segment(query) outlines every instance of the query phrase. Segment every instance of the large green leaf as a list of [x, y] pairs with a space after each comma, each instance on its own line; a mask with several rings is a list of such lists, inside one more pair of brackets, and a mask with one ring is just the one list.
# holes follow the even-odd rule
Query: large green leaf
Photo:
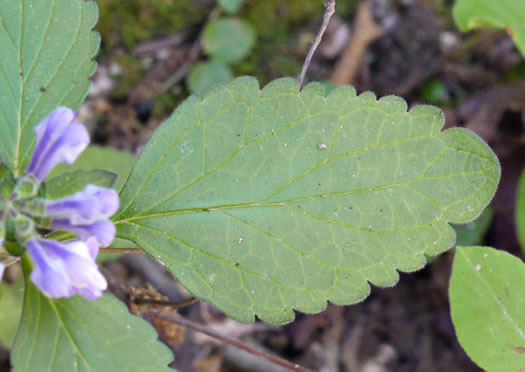
[[525, 291], [523, 285], [525, 281], [525, 266], [520, 259], [505, 252], [486, 247], [457, 247], [455, 256], [450, 287], [450, 298], [452, 318], [458, 339], [469, 356], [484, 369], [490, 372], [511, 371], [521, 371], [525, 369], [525, 314], [523, 310], [525, 306]]
[[458, 27], [464, 31], [486, 26], [505, 28], [509, 30], [522, 54], [525, 55], [525, 1], [521, 0], [457, 0], [454, 6], [453, 13]]
[[90, 85], [88, 78], [94, 71], [96, 65], [91, 59], [98, 49], [99, 35], [90, 31], [97, 19], [98, 14], [95, 2], [80, 0], [2, 0], [0, 5], [0, 157], [17, 176], [22, 171], [29, 159], [35, 140], [33, 127], [59, 105], [77, 108], [83, 100]]
[[351, 304], [364, 299], [370, 292], [369, 283], [380, 286], [393, 286], [398, 280], [397, 270], [410, 272], [425, 266], [425, 254], [435, 255], [454, 246], [455, 234], [449, 223], [465, 223], [477, 217], [493, 196], [500, 176], [499, 164], [489, 147], [471, 132], [458, 128], [441, 132], [444, 122], [442, 113], [434, 107], [419, 106], [408, 112], [405, 100], [391, 96], [377, 100], [371, 92], [357, 96], [351, 87], [336, 88], [326, 99], [322, 84], [310, 84], [301, 91], [294, 79], [278, 79], [260, 91], [256, 79], [239, 77], [227, 86], [214, 89], [205, 98], [191, 97], [158, 129], [144, 149], [121, 193], [121, 209], [115, 218], [118, 237], [130, 240], [164, 263], [174, 276], [195, 296], [212, 302], [228, 315], [242, 322], [252, 322], [255, 314], [269, 323], [283, 323], [294, 319], [293, 308], [308, 313], [320, 312], [329, 300], [337, 304]]
[[523, 252], [525, 252], [525, 168], [522, 172], [519, 182], [517, 190], [516, 198], [515, 211], [515, 219], [516, 229], [519, 241]]
[[63, 372], [67, 371], [112, 372], [150, 371], [157, 372], [169, 372], [174, 371], [166, 366], [174, 359], [171, 351], [163, 344], [157, 341], [157, 335], [153, 328], [143, 320], [130, 314], [124, 304], [108, 294], [95, 301], [89, 301], [79, 296], [66, 299], [50, 299], [44, 296], [40, 292], [27, 278], [28, 267], [27, 260], [25, 265], [26, 279], [26, 288], [23, 313], [21, 323], [11, 355], [11, 361], [14, 366], [14, 372]]

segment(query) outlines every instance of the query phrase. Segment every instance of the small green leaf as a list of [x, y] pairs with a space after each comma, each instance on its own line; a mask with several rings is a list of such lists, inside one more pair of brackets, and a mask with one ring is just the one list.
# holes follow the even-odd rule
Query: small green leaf
[[204, 50], [212, 57], [221, 62], [228, 63], [232, 63], [240, 60], [248, 54], [255, 42], [255, 31], [252, 26], [247, 23], [236, 18], [220, 18], [210, 22], [205, 26], [202, 37], [202, 42]]
[[59, 176], [51, 178], [50, 180], [45, 183], [45, 194], [46, 198], [53, 200], [59, 199], [73, 194], [82, 190], [89, 184], [103, 187], [110, 188], [114, 185], [117, 178], [117, 174], [101, 169], [89, 170], [91, 171], [78, 170], [69, 173], [65, 173]]
[[518, 239], [520, 243], [523, 252], [525, 252], [525, 168], [521, 175], [517, 189], [515, 211], [515, 221], [517, 232]]
[[206, 62], [201, 62], [193, 65], [188, 76], [188, 88], [191, 93], [197, 93], [203, 95], [207, 93], [212, 88], [220, 84], [224, 84], [230, 82], [233, 78], [233, 74], [230, 67], [224, 63], [213, 60]]
[[6, 0], [0, 2], [0, 156], [17, 177], [28, 162], [35, 143], [34, 127], [54, 109], [60, 105], [78, 109], [90, 86], [89, 78], [95, 70], [95, 64], [92, 60], [98, 49], [100, 37], [91, 30], [96, 22], [98, 15], [97, 7], [94, 1], [74, 0]]
[[525, 266], [521, 260], [505, 252], [486, 247], [457, 247], [455, 256], [450, 286], [450, 298], [452, 318], [458, 339], [469, 356], [481, 367], [489, 372], [512, 371], [520, 372], [525, 368], [525, 291], [523, 285], [525, 281]]
[[136, 160], [134, 155], [127, 151], [123, 151], [108, 147], [103, 147], [95, 145], [91, 145], [80, 155], [73, 165], [60, 164], [53, 170], [49, 176], [49, 178], [54, 177], [67, 172], [72, 172], [78, 170], [88, 171], [86, 170], [103, 169], [119, 175], [114, 187], [117, 191], [120, 191]]
[[157, 334], [147, 322], [130, 314], [124, 304], [108, 294], [95, 301], [89, 301], [77, 295], [68, 299], [51, 299], [44, 296], [28, 279], [28, 263], [25, 259], [24, 269], [26, 277], [26, 290], [22, 320], [11, 355], [11, 361], [14, 366], [14, 372], [63, 372], [67, 371], [112, 372], [150, 371], [155, 372], [174, 372], [166, 366], [172, 361], [173, 355], [168, 348], [157, 340]]
[[308, 313], [318, 312], [325, 308], [327, 300], [340, 305], [358, 302], [370, 293], [369, 283], [380, 286], [393, 286], [398, 280], [398, 270], [409, 272], [425, 266], [425, 254], [434, 255], [453, 247], [456, 235], [449, 223], [464, 224], [476, 218], [494, 195], [500, 174], [499, 163], [490, 148], [474, 134], [459, 127], [441, 132], [444, 122], [442, 113], [434, 107], [420, 106], [408, 111], [404, 99], [390, 96], [378, 100], [371, 92], [358, 95], [352, 87], [337, 88], [326, 97], [321, 83], [310, 84], [301, 91], [295, 79], [278, 79], [261, 90], [254, 78], [238, 78], [228, 85], [214, 89], [203, 98], [191, 97], [157, 130], [142, 152], [121, 193], [121, 209], [115, 218], [118, 237], [132, 241], [151, 255], [165, 263], [168, 269], [195, 297], [212, 302], [229, 316], [244, 322], [252, 322], [255, 315], [269, 323], [284, 323], [293, 319], [295, 309]]
[[519, 50], [525, 57], [525, 1], [521, 0], [457, 0], [453, 8], [453, 12], [456, 22], [461, 30], [466, 31], [476, 28], [488, 26], [502, 28], [506, 28], [512, 36]]
[[456, 245], [461, 246], [468, 246], [477, 245], [481, 244], [486, 233], [489, 228], [493, 218], [493, 213], [492, 209], [488, 206], [483, 212], [477, 219], [473, 221], [466, 224], [460, 225], [453, 225], [457, 236]]
[[218, 0], [219, 5], [227, 12], [229, 13], [233, 13], [237, 12], [240, 8], [242, 4], [243, 0]]
[[16, 282], [11, 284], [4, 281], [0, 283], [0, 344], [6, 348], [10, 348], [15, 337], [18, 327], [22, 312], [22, 305], [24, 292], [23, 287], [23, 280], [21, 276]]

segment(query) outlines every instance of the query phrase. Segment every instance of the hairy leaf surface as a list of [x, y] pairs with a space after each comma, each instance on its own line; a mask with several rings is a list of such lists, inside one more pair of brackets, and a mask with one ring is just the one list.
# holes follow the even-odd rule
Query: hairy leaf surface
[[286, 323], [294, 318], [293, 309], [313, 313], [324, 310], [327, 300], [340, 305], [358, 302], [370, 294], [370, 284], [392, 287], [398, 280], [398, 270], [408, 272], [420, 269], [426, 262], [425, 255], [435, 255], [453, 247], [456, 235], [449, 223], [466, 223], [477, 217], [493, 196], [500, 174], [499, 164], [489, 147], [470, 131], [456, 128], [441, 132], [444, 122], [442, 113], [434, 107], [420, 106], [408, 111], [405, 101], [397, 97], [385, 97], [379, 100], [371, 93], [357, 95], [352, 87], [337, 88], [326, 98], [322, 84], [310, 84], [301, 91], [293, 79], [278, 79], [260, 90], [255, 78], [238, 78], [227, 86], [214, 89], [205, 98], [191, 97], [158, 129], [142, 152], [121, 193], [121, 210], [115, 218], [118, 237], [130, 240], [164, 263], [174, 276], [195, 296], [212, 302], [229, 316], [244, 322], [252, 322], [255, 315], [268, 323]]
[[525, 266], [520, 259], [505, 252], [490, 248], [477, 246], [475, 247], [457, 247], [455, 256], [450, 286], [450, 298], [452, 318], [458, 339], [469, 356], [484, 369], [490, 372], [509, 371], [522, 371], [525, 367], [525, 316], [523, 311], [525, 304], [525, 291], [523, 285], [525, 281]]
[[174, 359], [171, 351], [163, 344], [157, 341], [157, 334], [147, 322], [130, 314], [124, 304], [108, 294], [95, 301], [89, 301], [77, 295], [68, 299], [51, 299], [43, 296], [28, 278], [29, 267], [26, 260], [24, 269], [26, 276], [26, 288], [23, 313], [20, 327], [12, 350], [11, 361], [14, 366], [14, 372], [63, 372], [68, 371], [111, 372], [141, 372], [145, 371], [162, 372], [174, 371], [166, 366]]
[[90, 31], [98, 18], [96, 3], [92, 1], [76, 0], [2, 0], [0, 4], [0, 158], [18, 176], [29, 160], [35, 141], [33, 128], [54, 109], [60, 105], [77, 108], [83, 100], [90, 85], [88, 78], [94, 72], [95, 64], [91, 59], [99, 48], [99, 35]]
[[525, 56], [525, 1], [519, 0], [457, 0], [454, 6], [453, 12], [457, 25], [463, 30], [470, 30], [476, 28], [488, 26], [502, 28], [506, 28], [513, 38], [521, 53]]

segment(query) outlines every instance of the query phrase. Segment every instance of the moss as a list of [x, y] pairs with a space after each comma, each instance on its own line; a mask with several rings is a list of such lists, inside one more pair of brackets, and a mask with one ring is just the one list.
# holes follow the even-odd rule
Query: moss
[[141, 0], [98, 0], [100, 15], [99, 23], [96, 28], [101, 34], [103, 42], [103, 51], [108, 51], [121, 44], [129, 49], [133, 48], [137, 43], [172, 34], [190, 28], [196, 24], [204, 22], [215, 3], [213, 0], [206, 1], [156, 0], [145, 1]]
[[122, 73], [119, 78], [117, 82], [116, 87], [112, 92], [112, 98], [117, 101], [124, 101], [128, 95], [131, 89], [136, 86], [144, 75], [143, 67], [140, 61], [136, 58], [130, 55], [126, 54], [122, 54], [117, 57], [117, 60], [122, 69]]

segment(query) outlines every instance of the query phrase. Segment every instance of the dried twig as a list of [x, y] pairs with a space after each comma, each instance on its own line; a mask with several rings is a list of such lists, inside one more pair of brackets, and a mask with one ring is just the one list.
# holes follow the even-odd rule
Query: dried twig
[[313, 56], [316, 50], [319, 45], [326, 30], [330, 20], [335, 11], [336, 0], [328, 0], [326, 4], [326, 10], [323, 18], [323, 22], [319, 31], [307, 55], [300, 74], [298, 78], [298, 82], [301, 87], [303, 84], [306, 73], [310, 65]]
[[[189, 72], [192, 66], [199, 56], [201, 51], [201, 38], [202, 34], [200, 34], [194, 42], [189, 52], [186, 62], [169, 77], [161, 86], [158, 92], [157, 91], [157, 96], [165, 92], [184, 78]], [[207, 19], [206, 23], [208, 23], [212, 20], [218, 17], [221, 13], [221, 8], [216, 6], [210, 13]]]
[[180, 308], [188, 306], [193, 304], [199, 301], [197, 298], [193, 297], [181, 300], [176, 300], [172, 301], [166, 300], [160, 300], [147, 298], [135, 297], [132, 301], [136, 304], [140, 305], [145, 304], [151, 304], [169, 306], [175, 308]]
[[353, 34], [349, 43], [342, 56], [336, 65], [331, 78], [332, 83], [339, 85], [353, 84], [363, 56], [371, 42], [381, 36], [383, 32], [381, 28], [374, 23], [370, 2], [366, 1], [360, 5], [355, 16]]
[[254, 348], [239, 340], [238, 339], [222, 335], [207, 327], [183, 318], [174, 316], [157, 310], [152, 309], [147, 312], [148, 313], [183, 326], [205, 334], [223, 342], [229, 344], [249, 353], [257, 356], [277, 365], [295, 372], [313, 372], [312, 370], [299, 366], [281, 358], [258, 349]]

